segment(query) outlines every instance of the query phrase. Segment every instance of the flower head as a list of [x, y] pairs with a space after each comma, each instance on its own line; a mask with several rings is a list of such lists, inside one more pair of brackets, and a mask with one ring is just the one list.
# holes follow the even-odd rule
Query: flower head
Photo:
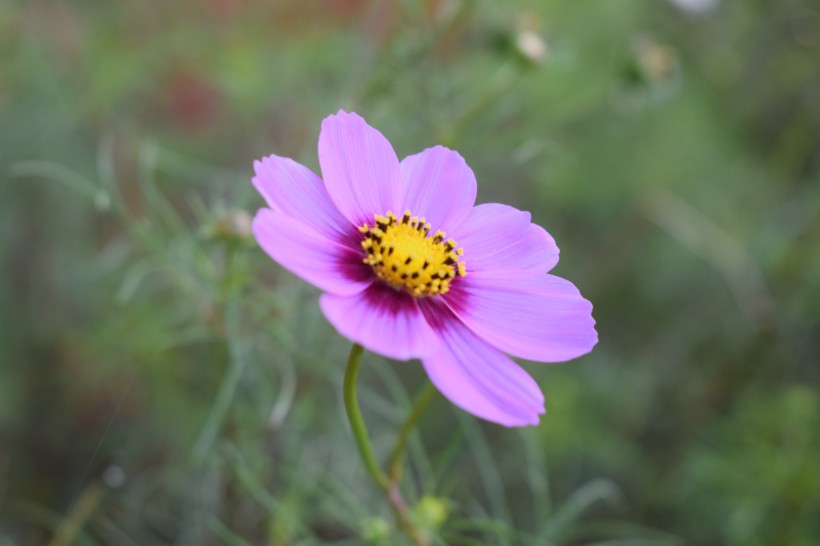
[[254, 217], [253, 232], [261, 247], [282, 266], [324, 291], [319, 303], [325, 316], [342, 335], [374, 352], [398, 360], [419, 359], [438, 390], [459, 407], [482, 418], [507, 426], [535, 425], [544, 410], [544, 398], [536, 382], [506, 354], [541, 362], [563, 362], [589, 352], [597, 341], [591, 305], [570, 282], [547, 273], [558, 261], [558, 247], [545, 229], [531, 223], [530, 214], [499, 203], [475, 205], [476, 179], [460, 154], [438, 145], [399, 161], [387, 139], [356, 114], [342, 111], [323, 120], [319, 143], [319, 158], [323, 179], [293, 160], [272, 155], [255, 162], [254, 185], [269, 204]]

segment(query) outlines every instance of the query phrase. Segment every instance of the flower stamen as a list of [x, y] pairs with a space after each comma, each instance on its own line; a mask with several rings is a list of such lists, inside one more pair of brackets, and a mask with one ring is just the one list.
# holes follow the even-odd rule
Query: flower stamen
[[364, 224], [358, 229], [366, 236], [361, 244], [366, 254], [364, 262], [372, 267], [377, 276], [395, 288], [402, 288], [415, 297], [438, 295], [448, 292], [455, 276], [466, 276], [466, 267], [462, 259], [463, 251], [454, 240], [446, 238], [446, 234], [438, 229], [430, 238], [431, 225], [424, 219], [413, 215], [407, 209], [401, 218], [390, 212], [383, 216], [375, 215], [373, 225]]

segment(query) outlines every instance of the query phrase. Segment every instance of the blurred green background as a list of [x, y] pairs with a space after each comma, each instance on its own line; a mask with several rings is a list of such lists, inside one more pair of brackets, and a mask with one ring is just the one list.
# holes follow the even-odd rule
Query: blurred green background
[[[556, 237], [563, 254], [555, 273], [573, 280], [593, 303], [601, 341], [592, 354], [567, 365], [527, 365], [547, 395], [548, 412], [538, 428], [513, 430], [482, 423], [437, 398], [412, 441], [405, 495], [439, 544], [568, 545], [815, 545], [820, 543], [820, 7], [815, 0], [724, 0], [376, 1], [147, 0], [139, 2], [0, 0], [0, 508], [0, 545], [227, 545], [402, 544], [386, 505], [364, 472], [344, 420], [340, 387], [348, 345], [324, 320], [317, 307], [318, 292], [272, 263], [248, 236], [248, 220], [263, 203], [249, 185], [253, 159], [275, 152], [317, 168], [316, 143], [321, 119], [341, 108], [357, 111], [389, 138], [401, 157], [440, 142], [460, 151], [478, 175], [480, 202], [499, 201], [527, 210]], [[362, 405], [380, 458], [386, 456], [413, 396], [427, 380], [417, 362], [396, 364], [367, 354], [360, 378]]]

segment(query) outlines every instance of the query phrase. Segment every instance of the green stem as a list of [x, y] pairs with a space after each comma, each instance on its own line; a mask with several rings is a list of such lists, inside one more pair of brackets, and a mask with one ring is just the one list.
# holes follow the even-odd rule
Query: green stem
[[66, 518], [60, 525], [56, 533], [49, 543], [49, 546], [68, 546], [73, 543], [80, 533], [83, 527], [98, 508], [102, 500], [106, 490], [98, 483], [93, 483], [84, 490]]
[[235, 399], [243, 376], [248, 363], [247, 353], [244, 342], [240, 337], [240, 319], [241, 313], [237, 299], [229, 297], [226, 312], [226, 332], [229, 357], [228, 368], [220, 385], [213, 405], [210, 410], [205, 423], [196, 441], [193, 454], [193, 458], [196, 464], [201, 464], [205, 459], [219, 435], [220, 430], [228, 417], [232, 404]]
[[[375, 458], [364, 421], [358, 404], [356, 386], [358, 372], [364, 348], [360, 345], [354, 343], [347, 361], [343, 387], [344, 401], [347, 414], [362, 460], [374, 481], [384, 492], [387, 500], [396, 517], [398, 526], [415, 546], [430, 546], [431, 542], [428, 536], [416, 527], [411, 517], [411, 512], [404, 500], [398, 485], [398, 480], [387, 476], [381, 469]], [[391, 469], [394, 464], [400, 466], [402, 454], [413, 425], [429, 401], [423, 401], [433, 395], [422, 395], [402, 428], [396, 447], [391, 458]], [[400, 476], [400, 470], [395, 473]]]
[[401, 429], [396, 443], [390, 457], [388, 468], [388, 477], [390, 481], [397, 484], [401, 481], [402, 467], [402, 460], [410, 435], [418, 420], [434, 397], [436, 391], [432, 383], [428, 383], [417, 397], [411, 410]]
[[389, 491], [390, 485], [388, 479], [379, 467], [374, 454], [358, 403], [356, 387], [359, 366], [364, 349], [361, 345], [354, 343], [351, 349], [346, 366], [343, 388], [344, 402], [349, 422], [362, 459], [368, 471], [376, 484], [385, 491]]

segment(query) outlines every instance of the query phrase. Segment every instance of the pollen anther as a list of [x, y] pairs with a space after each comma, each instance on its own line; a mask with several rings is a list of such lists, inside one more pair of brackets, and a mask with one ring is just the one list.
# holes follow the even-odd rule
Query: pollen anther
[[443, 231], [435, 231], [432, 236], [428, 236], [431, 226], [425, 219], [415, 216], [408, 210], [400, 217], [389, 211], [385, 216], [375, 215], [373, 225], [366, 224], [359, 227], [359, 231], [365, 235], [361, 244], [366, 253], [364, 262], [372, 267], [377, 276], [395, 288], [404, 289], [415, 297], [420, 297], [444, 294], [448, 291], [454, 278], [467, 275], [466, 266], [462, 259], [463, 251], [453, 239], [448, 239]]

